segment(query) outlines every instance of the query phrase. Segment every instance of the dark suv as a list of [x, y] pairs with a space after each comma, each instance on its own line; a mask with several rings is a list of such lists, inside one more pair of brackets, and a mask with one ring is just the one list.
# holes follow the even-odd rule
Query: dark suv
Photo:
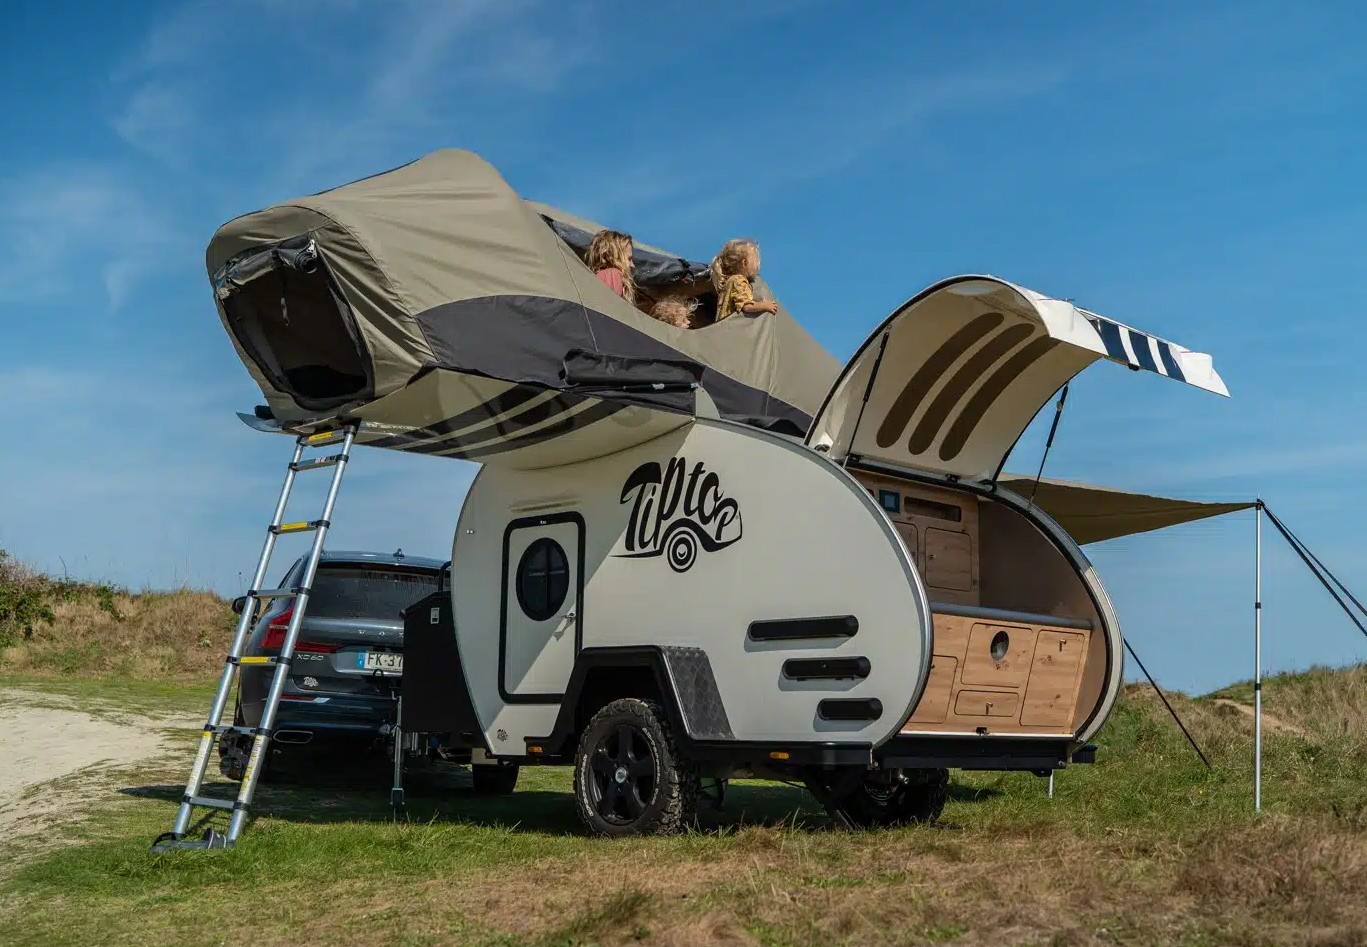
[[[441, 587], [442, 560], [406, 556], [400, 551], [393, 554], [362, 552], [325, 552], [320, 560], [294, 651], [291, 672], [277, 710], [269, 762], [304, 746], [319, 750], [355, 750], [358, 744], [377, 744], [394, 716], [403, 667], [403, 610]], [[256, 618], [244, 655], [278, 655], [294, 608], [292, 599], [275, 599]], [[243, 666], [235, 723], [257, 727], [276, 668]], [[229, 733], [220, 740], [220, 769], [226, 777], [240, 781], [250, 749], [250, 737]], [[300, 583], [304, 562], [298, 559], [276, 586], [289, 589]], [[244, 596], [232, 604], [239, 614], [249, 601]]]

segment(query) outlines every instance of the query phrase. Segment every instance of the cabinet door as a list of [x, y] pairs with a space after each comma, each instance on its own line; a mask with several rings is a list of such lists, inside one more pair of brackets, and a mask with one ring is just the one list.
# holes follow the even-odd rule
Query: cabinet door
[[927, 585], [938, 588], [966, 591], [972, 590], [972, 540], [966, 533], [928, 527], [925, 531], [925, 578]]
[[895, 522], [894, 526], [901, 537], [908, 551], [913, 562], [919, 571], [924, 566], [918, 544], [918, 532], [916, 526], [905, 522]]
[[1084, 662], [1088, 639], [1084, 632], [1040, 631], [1025, 695], [1020, 724], [1027, 726], [1069, 728], [1075, 709], [1079, 673]]

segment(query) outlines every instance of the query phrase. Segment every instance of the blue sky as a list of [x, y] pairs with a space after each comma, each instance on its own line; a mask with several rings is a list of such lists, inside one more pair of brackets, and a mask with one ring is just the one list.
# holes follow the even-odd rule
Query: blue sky
[[[1361, 171], [1367, 136], [1367, 20], [1353, 4], [1043, 4], [633, 3], [629, 2], [242, 0], [230, 12], [215, 3], [8, 4], [0, 40], [0, 387], [11, 428], [0, 458], [0, 546], [44, 568], [141, 587], [192, 584], [235, 594], [253, 563], [289, 445], [248, 431], [233, 415], [261, 401], [214, 315], [201, 255], [215, 228], [233, 215], [391, 167], [440, 146], [469, 147], [492, 161], [517, 190], [699, 259], [735, 233], [760, 239], [767, 280], [824, 345], [844, 358], [886, 314], [923, 285], [959, 272], [991, 272], [1213, 354], [1233, 396], [1229, 401], [1103, 362], [1075, 382], [1047, 474], [1199, 499], [1263, 497], [1350, 583], [1367, 579], [1359, 485], [1367, 455], [1361, 351], [1367, 332], [1367, 269], [1361, 261], [1367, 202]], [[1245, 514], [1103, 544], [1089, 549], [1140, 654], [1166, 684], [1203, 691], [1251, 672], [1252, 519]], [[333, 548], [395, 548], [445, 557], [471, 465], [374, 451], [354, 466], [338, 512]], [[1275, 670], [1367, 659], [1367, 644], [1269, 533], [1266, 584], [1266, 665]], [[1010, 469], [1035, 470], [1047, 416], [1020, 443]]]

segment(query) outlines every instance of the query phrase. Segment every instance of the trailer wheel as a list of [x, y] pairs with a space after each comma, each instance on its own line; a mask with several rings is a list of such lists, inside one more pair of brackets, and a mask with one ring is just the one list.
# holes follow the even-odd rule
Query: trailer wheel
[[919, 823], [932, 823], [940, 817], [947, 798], [949, 779], [947, 769], [903, 770], [900, 780], [889, 783], [867, 777], [851, 787], [843, 787], [837, 792], [826, 791], [822, 802], [836, 821], [863, 828], [898, 826]]
[[678, 832], [693, 817], [699, 780], [693, 766], [680, 758], [662, 708], [654, 702], [631, 698], [611, 702], [596, 713], [583, 733], [576, 753], [574, 786], [577, 806], [582, 823], [594, 834], [613, 837]]
[[519, 767], [515, 765], [472, 765], [471, 770], [473, 790], [478, 795], [506, 795], [514, 791], [519, 775]]

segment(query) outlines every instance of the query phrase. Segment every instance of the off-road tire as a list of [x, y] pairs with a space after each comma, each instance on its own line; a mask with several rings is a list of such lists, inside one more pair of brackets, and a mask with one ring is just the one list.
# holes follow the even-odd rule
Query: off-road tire
[[479, 795], [504, 795], [513, 793], [520, 773], [517, 765], [471, 765], [472, 791]]
[[[632, 698], [613, 701], [597, 712], [582, 733], [575, 759], [574, 794], [580, 818], [587, 830], [600, 836], [617, 837], [672, 834], [683, 830], [694, 818], [699, 780], [694, 764], [681, 758], [664, 711], [656, 702]], [[623, 749], [622, 740], [628, 738], [630, 749]]]
[[925, 769], [906, 772], [907, 780], [890, 786], [865, 779], [850, 790], [827, 802], [825, 807], [837, 821], [846, 822], [860, 828], [893, 827], [914, 824], [929, 824], [939, 819], [947, 799], [949, 780], [947, 769]]

